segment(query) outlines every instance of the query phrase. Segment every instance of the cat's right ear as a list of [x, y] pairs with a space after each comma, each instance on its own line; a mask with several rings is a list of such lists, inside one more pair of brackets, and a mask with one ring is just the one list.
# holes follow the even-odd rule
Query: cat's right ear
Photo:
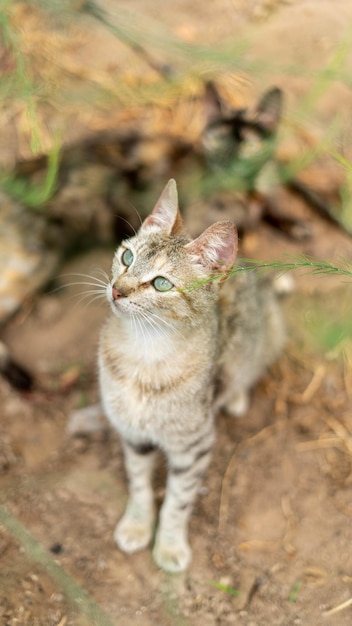
[[178, 198], [176, 181], [171, 178], [165, 187], [152, 212], [144, 221], [141, 227], [141, 230], [148, 229], [156, 229], [165, 232], [170, 235], [178, 233], [183, 231], [183, 221], [178, 208]]
[[283, 94], [280, 88], [274, 87], [264, 93], [259, 102], [256, 108], [255, 114], [255, 121], [261, 125], [268, 133], [275, 133], [277, 129], [282, 116], [283, 102]]
[[232, 268], [237, 255], [238, 243], [238, 236], [236, 228], [233, 222], [228, 220], [228, 221], [217, 222], [204, 231], [199, 237], [185, 246], [185, 249], [195, 257], [197, 261], [213, 274], [218, 273], [225, 279]]

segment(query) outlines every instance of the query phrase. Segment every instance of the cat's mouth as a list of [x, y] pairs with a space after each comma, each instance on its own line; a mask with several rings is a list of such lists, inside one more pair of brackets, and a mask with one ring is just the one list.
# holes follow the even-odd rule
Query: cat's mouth
[[114, 300], [112, 297], [110, 301], [112, 308], [113, 312], [118, 313], [126, 313], [124, 314], [130, 313], [130, 314], [137, 311], [137, 307], [126, 298], [122, 298], [118, 300]]
[[113, 313], [119, 316], [124, 315], [132, 315], [138, 313], [140, 309], [139, 305], [131, 301], [127, 296], [123, 296], [114, 294], [113, 288], [110, 286], [108, 297], [109, 302], [111, 306]]

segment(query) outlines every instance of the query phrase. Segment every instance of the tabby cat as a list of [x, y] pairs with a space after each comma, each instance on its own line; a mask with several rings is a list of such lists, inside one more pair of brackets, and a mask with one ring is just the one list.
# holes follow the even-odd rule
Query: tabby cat
[[166, 571], [179, 572], [188, 567], [191, 557], [187, 528], [190, 514], [202, 477], [208, 465], [215, 435], [214, 416], [221, 409], [232, 415], [244, 414], [248, 405], [249, 390], [264, 370], [279, 355], [284, 339], [283, 323], [275, 296], [270, 286], [252, 273], [240, 271], [230, 278], [237, 251], [237, 234], [233, 221], [219, 221], [208, 228], [193, 241], [185, 231], [178, 207], [176, 183], [170, 179], [151, 214], [145, 219], [136, 235], [121, 243], [113, 259], [111, 279], [107, 287], [107, 297], [111, 307], [111, 314], [101, 332], [99, 355], [99, 369], [102, 403], [106, 414], [121, 436], [129, 485], [129, 497], [126, 510], [115, 531], [115, 540], [122, 551], [131, 553], [145, 548], [153, 538], [156, 513], [152, 485], [153, 468], [158, 449], [163, 451], [169, 461], [166, 494], [160, 513], [153, 553], [156, 563]]

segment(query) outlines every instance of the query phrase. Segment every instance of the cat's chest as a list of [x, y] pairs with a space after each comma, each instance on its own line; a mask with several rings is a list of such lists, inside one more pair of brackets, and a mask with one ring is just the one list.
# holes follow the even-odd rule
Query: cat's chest
[[171, 402], [177, 397], [185, 393], [189, 386], [197, 387], [197, 379], [206, 368], [197, 355], [190, 359], [188, 353], [184, 350], [164, 351], [155, 346], [148, 355], [143, 349], [139, 350], [134, 346], [127, 352], [121, 347], [112, 348], [102, 342], [100, 350], [100, 365], [102, 385], [113, 390], [116, 397], [122, 402], [142, 407], [159, 405], [160, 403]]
[[146, 333], [135, 335], [131, 330], [126, 332], [112, 320], [102, 331], [99, 350], [100, 364], [104, 371], [105, 378], [116, 384], [121, 390], [125, 389], [134, 390], [134, 397], [143, 396], [157, 391], [167, 386], [167, 382], [177, 376], [177, 370], [182, 368], [183, 361], [182, 354], [174, 338], [163, 335], [159, 336]]
[[174, 362], [144, 363], [133, 364], [127, 359], [110, 353], [109, 357], [102, 355], [100, 362], [100, 378], [101, 394], [106, 414], [115, 428], [126, 437], [134, 437], [136, 433], [157, 443], [164, 437], [174, 437], [186, 418], [189, 419], [189, 409], [192, 405], [192, 399], [201, 389], [202, 385], [198, 377], [191, 374], [189, 370]]
[[143, 352], [134, 351], [131, 355], [119, 350], [114, 350], [110, 348], [106, 350], [102, 347], [100, 357], [101, 380], [104, 385], [114, 388], [117, 395], [121, 398], [126, 398], [135, 404], [154, 401], [159, 398], [176, 392], [183, 378], [183, 370], [181, 360], [174, 355], [173, 359], [171, 355], [164, 358], [144, 358]]
[[[139, 431], [144, 431], [178, 427], [183, 419], [189, 419], [189, 414], [196, 411], [200, 415], [204, 409], [204, 404], [209, 395], [209, 389], [211, 382], [211, 357], [203, 343], [203, 349], [190, 343], [183, 347], [175, 345], [174, 349], [164, 350], [155, 343], [148, 355], [142, 349], [138, 351], [138, 347], [123, 341], [118, 341], [118, 334], [113, 342], [111, 332], [108, 327], [102, 332], [99, 354], [99, 368], [101, 392], [106, 412], [117, 428], [131, 427]], [[203, 410], [199, 409], [202, 400]]]

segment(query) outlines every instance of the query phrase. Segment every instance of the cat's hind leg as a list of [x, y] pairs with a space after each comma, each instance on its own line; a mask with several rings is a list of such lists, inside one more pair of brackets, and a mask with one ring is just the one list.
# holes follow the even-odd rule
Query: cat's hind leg
[[132, 553], [143, 549], [148, 546], [151, 541], [154, 532], [155, 512], [155, 505], [152, 484], [152, 477], [156, 452], [156, 448], [152, 445], [148, 443], [134, 444], [124, 441], [123, 444], [124, 449], [125, 465], [129, 483], [129, 496], [127, 506], [124, 514], [115, 529], [114, 538], [118, 546], [123, 552]]

